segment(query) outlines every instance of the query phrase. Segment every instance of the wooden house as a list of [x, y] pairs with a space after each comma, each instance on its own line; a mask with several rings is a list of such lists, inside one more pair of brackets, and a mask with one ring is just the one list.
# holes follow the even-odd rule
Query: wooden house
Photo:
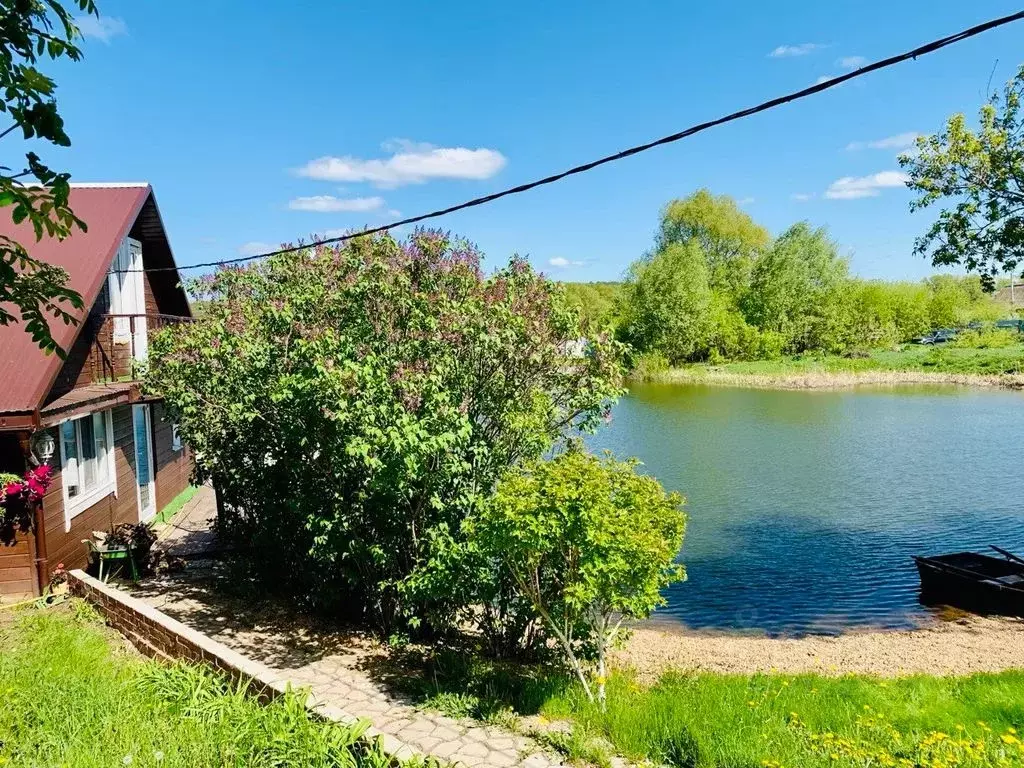
[[69, 201], [74, 213], [88, 225], [87, 233], [76, 230], [64, 241], [46, 238], [37, 243], [29, 226], [12, 222], [9, 209], [0, 209], [0, 232], [24, 244], [33, 257], [67, 270], [70, 287], [80, 293], [86, 305], [79, 325], [50, 321], [52, 336], [67, 353], [66, 360], [41, 352], [19, 322], [0, 327], [0, 471], [22, 474], [45, 454], [55, 476], [43, 500], [34, 534], [20, 536], [15, 546], [0, 546], [0, 596], [40, 594], [58, 563], [70, 568], [84, 566], [88, 558], [84, 540], [95, 530], [108, 530], [118, 523], [150, 520], [188, 486], [192, 459], [173, 425], [165, 419], [160, 399], [143, 395], [138, 379], [139, 364], [147, 360], [149, 336], [166, 323], [190, 321], [192, 316], [151, 186], [144, 184], [73, 185]]

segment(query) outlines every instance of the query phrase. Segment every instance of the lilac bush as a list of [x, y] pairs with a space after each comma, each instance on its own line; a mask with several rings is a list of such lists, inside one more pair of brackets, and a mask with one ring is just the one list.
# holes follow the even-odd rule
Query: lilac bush
[[201, 321], [168, 329], [153, 340], [148, 386], [160, 392], [184, 437], [195, 450], [197, 480], [214, 479], [226, 502], [223, 530], [250, 554], [265, 577], [323, 607], [365, 614], [386, 629], [423, 626], [436, 630], [448, 627], [473, 605], [505, 628], [509, 604], [499, 577], [468, 536], [463, 522], [491, 496], [497, 478], [509, 469], [541, 457], [561, 440], [596, 426], [620, 393], [622, 347], [605, 334], [583, 338], [578, 314], [565, 305], [559, 288], [517, 257], [491, 275], [483, 274], [480, 253], [469, 243], [439, 231], [419, 230], [403, 242], [388, 236], [363, 236], [336, 247], [317, 245], [245, 268], [224, 269], [191, 287], [207, 304]]

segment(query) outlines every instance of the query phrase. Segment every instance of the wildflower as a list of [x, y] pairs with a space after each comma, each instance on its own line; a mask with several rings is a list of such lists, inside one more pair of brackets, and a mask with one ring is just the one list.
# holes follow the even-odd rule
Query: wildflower
[[164, 758], [164, 753], [159, 750], [154, 752], [153, 758], [157, 762], [162, 762]]
[[127, 765], [131, 765], [133, 761], [133, 757], [129, 754], [130, 755], [125, 755], [123, 759], [122, 758], [122, 763], [127, 766]]

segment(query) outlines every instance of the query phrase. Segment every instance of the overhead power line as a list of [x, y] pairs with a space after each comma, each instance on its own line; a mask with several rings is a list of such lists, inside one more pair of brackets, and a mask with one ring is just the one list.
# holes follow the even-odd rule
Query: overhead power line
[[[994, 19], [922, 45], [906, 52], [873, 62], [853, 71], [709, 121], [697, 124], [676, 133], [605, 156], [558, 173], [445, 208], [334, 237], [316, 240], [314, 244], [331, 244], [386, 231], [393, 228], [437, 218], [462, 210], [480, 206], [508, 196], [522, 193], [667, 144], [673, 143], [711, 128], [748, 117], [821, 92], [876, 71], [925, 55], [999, 27], [1024, 19], [1024, 10], [1016, 13]], [[305, 250], [310, 245], [298, 245], [263, 253], [176, 267], [153, 267], [140, 270], [118, 270], [122, 272], [151, 272], [178, 271], [238, 264], [272, 256]]]

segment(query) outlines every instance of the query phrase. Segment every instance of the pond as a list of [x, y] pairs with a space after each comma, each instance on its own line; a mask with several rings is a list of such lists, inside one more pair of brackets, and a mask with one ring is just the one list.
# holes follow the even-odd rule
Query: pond
[[686, 496], [690, 523], [680, 559], [686, 565], [690, 579], [667, 590], [668, 604], [654, 617], [694, 628], [761, 631], [773, 634], [834, 633], [857, 627], [901, 628], [916, 625], [929, 612], [918, 603], [918, 581], [911, 555], [984, 548], [993, 543], [1024, 555], [1024, 484], [1020, 448], [1024, 430], [1024, 394], [937, 386], [820, 391], [776, 391], [685, 385], [641, 384], [616, 406], [611, 423], [589, 441], [592, 447], [642, 459], [646, 471]]

